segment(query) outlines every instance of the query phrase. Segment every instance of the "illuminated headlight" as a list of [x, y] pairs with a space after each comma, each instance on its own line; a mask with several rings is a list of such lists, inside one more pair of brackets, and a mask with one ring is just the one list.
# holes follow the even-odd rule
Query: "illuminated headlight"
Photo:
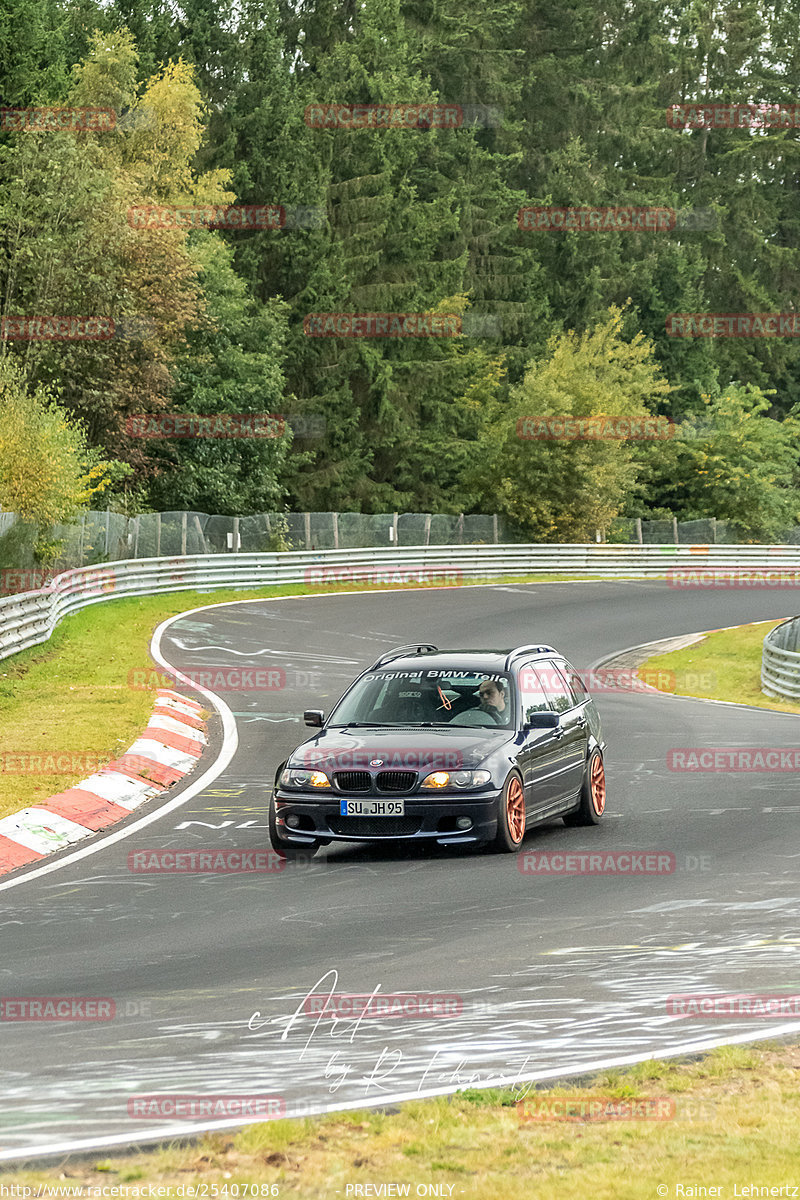
[[450, 773], [446, 771], [435, 771], [426, 776], [420, 786], [427, 789], [440, 789], [448, 787], [450, 783]]
[[482, 786], [490, 782], [492, 774], [486, 770], [463, 770], [454, 772], [442, 771], [435, 771], [428, 775], [422, 782], [420, 787], [431, 790], [439, 790], [452, 787], [461, 790]]
[[285, 787], [302, 788], [327, 788], [331, 786], [329, 778], [324, 772], [316, 770], [312, 771], [288, 768], [281, 773], [280, 784]]

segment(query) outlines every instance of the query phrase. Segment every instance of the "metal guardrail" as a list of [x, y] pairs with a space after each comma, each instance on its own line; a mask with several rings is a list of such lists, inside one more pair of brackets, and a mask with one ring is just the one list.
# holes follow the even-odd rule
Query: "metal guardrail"
[[[472, 545], [246, 554], [221, 554], [130, 560], [70, 570], [57, 575], [43, 590], [17, 593], [0, 600], [0, 659], [48, 640], [62, 617], [90, 605], [123, 596], [138, 596], [220, 588], [249, 589], [277, 584], [342, 582], [467, 584], [483, 582], [505, 576], [547, 575], [623, 577], [665, 577], [674, 588], [725, 586], [725, 576], [756, 572], [765, 568], [800, 575], [800, 546], [729, 545], [549, 544]], [[13, 572], [3, 571], [6, 589], [13, 585]]]
[[768, 633], [763, 640], [761, 679], [762, 691], [767, 695], [777, 699], [800, 700], [800, 617], [794, 617], [783, 622]]

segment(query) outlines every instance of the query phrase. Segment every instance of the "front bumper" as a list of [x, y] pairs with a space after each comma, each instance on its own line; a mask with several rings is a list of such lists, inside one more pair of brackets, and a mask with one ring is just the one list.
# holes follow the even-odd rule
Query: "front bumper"
[[[443, 796], [433, 800], [424, 796], [380, 796], [381, 800], [403, 800], [405, 809], [404, 817], [346, 817], [340, 815], [340, 801], [345, 800], [379, 799], [375, 796], [366, 797], [363, 793], [336, 793], [323, 797], [279, 789], [274, 792], [276, 827], [281, 839], [298, 846], [337, 841], [349, 842], [422, 841], [450, 844], [480, 843], [496, 836], [499, 790], [487, 790], [473, 796]], [[458, 817], [469, 817], [473, 823], [468, 830], [457, 830], [455, 822]], [[301, 822], [298, 828], [289, 828], [284, 821], [291, 814]]]

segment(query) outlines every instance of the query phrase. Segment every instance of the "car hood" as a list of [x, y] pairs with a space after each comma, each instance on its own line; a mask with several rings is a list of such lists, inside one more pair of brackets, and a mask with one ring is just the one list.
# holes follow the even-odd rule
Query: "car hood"
[[514, 740], [515, 732], [509, 729], [477, 729], [473, 727], [455, 727], [443, 729], [397, 727], [377, 729], [355, 729], [339, 728], [325, 729], [299, 746], [290, 756], [287, 765], [297, 768], [317, 768], [322, 770], [385, 769], [429, 770], [444, 769], [468, 769], [477, 767], [490, 755]]

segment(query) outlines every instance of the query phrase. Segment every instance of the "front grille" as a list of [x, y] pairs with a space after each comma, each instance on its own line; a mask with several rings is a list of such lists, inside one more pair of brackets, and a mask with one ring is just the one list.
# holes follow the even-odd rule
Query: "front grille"
[[376, 780], [378, 789], [382, 791], [402, 792], [409, 791], [416, 785], [417, 773], [413, 771], [388, 770], [378, 773]]
[[365, 771], [344, 771], [335, 773], [334, 778], [337, 788], [342, 791], [356, 791], [369, 792], [371, 789], [371, 777], [369, 773]]
[[405, 836], [416, 834], [421, 826], [422, 818], [417, 816], [391, 817], [341, 817], [333, 815], [328, 817], [328, 824], [333, 833], [346, 834], [354, 837]]

